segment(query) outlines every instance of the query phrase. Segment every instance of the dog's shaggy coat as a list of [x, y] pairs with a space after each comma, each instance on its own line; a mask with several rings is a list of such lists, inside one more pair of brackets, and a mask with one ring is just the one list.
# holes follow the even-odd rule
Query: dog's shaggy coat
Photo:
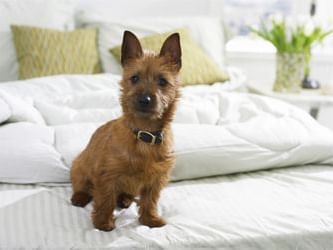
[[[178, 76], [181, 65], [181, 52], [179, 35], [175, 33], [168, 37], [164, 43], [159, 54], [144, 53], [138, 40], [131, 32], [125, 30], [122, 46], [122, 55], [123, 77], [120, 83], [122, 92], [121, 99], [123, 114], [120, 118], [110, 121], [96, 130], [85, 150], [74, 160], [71, 172], [71, 178], [73, 189], [72, 204], [78, 206], [84, 206], [93, 199], [94, 207], [92, 218], [94, 226], [100, 230], [109, 231], [115, 227], [113, 212], [116, 206], [127, 208], [136, 196], [139, 196], [139, 223], [152, 227], [162, 227], [166, 222], [157, 214], [157, 204], [161, 189], [168, 183], [169, 173], [175, 161], [172, 151], [172, 135], [170, 126], [175, 110], [179, 86]], [[151, 145], [136, 138], [134, 130], [151, 131], [161, 131], [163, 135], [163, 143]], [[142, 108], [142, 95], [148, 100], [146, 107]]]

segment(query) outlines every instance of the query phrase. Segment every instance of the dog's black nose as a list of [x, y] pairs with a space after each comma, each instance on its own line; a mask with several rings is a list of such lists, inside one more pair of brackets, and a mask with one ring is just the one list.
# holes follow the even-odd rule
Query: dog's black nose
[[140, 97], [139, 95], [138, 101], [139, 105], [141, 108], [145, 108], [148, 107], [151, 102], [152, 98], [148, 95], [141, 95]]

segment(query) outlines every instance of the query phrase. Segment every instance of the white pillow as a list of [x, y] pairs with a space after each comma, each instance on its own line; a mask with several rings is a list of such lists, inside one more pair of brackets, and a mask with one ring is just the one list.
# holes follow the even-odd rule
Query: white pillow
[[333, 132], [314, 122], [310, 127], [309, 124], [303, 124], [291, 117], [279, 118], [269, 118], [259, 116], [247, 122], [222, 126], [198, 124], [173, 124], [174, 142], [175, 140], [174, 149], [176, 157], [176, 165], [172, 172], [171, 177], [172, 180], [179, 180], [247, 172], [281, 167], [320, 163], [325, 164], [333, 164]]
[[110, 54], [109, 49], [121, 44], [124, 30], [129, 30], [135, 33], [139, 38], [156, 33], [160, 33], [186, 27], [189, 28], [193, 37], [203, 49], [221, 69], [224, 65], [224, 39], [222, 19], [214, 17], [165, 17], [155, 18], [157, 17], [114, 20], [98, 12], [82, 11], [78, 16], [78, 20], [80, 24], [86, 27], [90, 27], [99, 28], [99, 47], [101, 59], [104, 71], [119, 74], [121, 70], [120, 66], [116, 59]]
[[[237, 123], [225, 126], [202, 124], [173, 124], [174, 144], [174, 150], [176, 157], [176, 164], [171, 175], [171, 180], [179, 180], [205, 177], [281, 167], [323, 162], [333, 163], [333, 133], [316, 123], [309, 126], [291, 118], [267, 117], [259, 116], [244, 123]], [[63, 125], [55, 126], [56, 144], [57, 151], [61, 153], [66, 164], [70, 169], [73, 159], [86, 147], [94, 131], [102, 124], [96, 123], [74, 123]], [[260, 130], [256, 129], [262, 123]]]
[[17, 183], [59, 182], [69, 182], [69, 170], [62, 161], [61, 155], [54, 148], [54, 128], [23, 122], [19, 123], [11, 123], [0, 127], [0, 182]]
[[76, 4], [76, 0], [0, 0], [0, 56], [0, 81], [7, 81], [16, 80], [18, 77], [17, 70], [18, 72], [18, 66], [16, 60], [16, 54], [12, 39], [10, 28], [11, 24], [21, 25], [34, 26], [64, 30], [73, 28], [74, 24], [74, 9]]

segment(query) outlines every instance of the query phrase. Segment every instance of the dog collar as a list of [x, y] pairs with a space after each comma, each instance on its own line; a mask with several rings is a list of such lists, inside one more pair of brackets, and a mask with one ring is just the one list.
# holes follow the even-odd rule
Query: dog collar
[[142, 130], [136, 129], [133, 130], [133, 131], [137, 139], [142, 141], [146, 143], [148, 143], [152, 145], [157, 144], [161, 144], [163, 141], [163, 133], [162, 131], [158, 131], [150, 132]]

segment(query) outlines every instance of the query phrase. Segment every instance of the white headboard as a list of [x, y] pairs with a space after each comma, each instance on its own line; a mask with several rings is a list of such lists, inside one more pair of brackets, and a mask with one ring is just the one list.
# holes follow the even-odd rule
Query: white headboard
[[223, 10], [223, 0], [80, 0], [80, 4], [79, 9], [83, 8], [88, 9], [100, 8], [102, 6], [109, 11], [111, 17], [120, 18], [118, 17], [129, 18], [151, 16], [188, 16], [194, 16], [192, 15], [201, 16], [205, 15], [212, 16], [222, 16]]

